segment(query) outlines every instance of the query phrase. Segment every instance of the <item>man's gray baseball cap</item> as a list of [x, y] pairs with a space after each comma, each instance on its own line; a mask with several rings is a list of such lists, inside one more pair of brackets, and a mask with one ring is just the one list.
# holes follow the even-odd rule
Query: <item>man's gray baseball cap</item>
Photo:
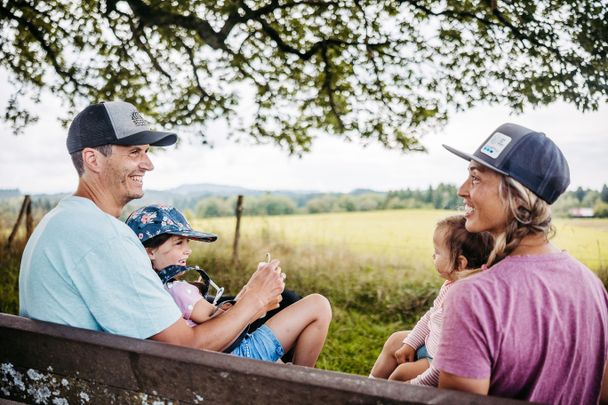
[[154, 131], [150, 130], [148, 124], [132, 104], [122, 101], [111, 101], [88, 106], [75, 117], [70, 126], [66, 143], [70, 155], [87, 147], [95, 147], [108, 144], [123, 145], [139, 145], [168, 146], [174, 144], [177, 140], [177, 135], [174, 133]]
[[551, 205], [565, 191], [570, 182], [569, 166], [564, 156], [555, 143], [544, 134], [516, 124], [506, 123], [497, 128], [481, 145], [472, 155], [457, 150], [447, 145], [443, 145], [447, 150], [466, 160], [473, 160], [495, 171], [513, 178], [518, 181], [543, 200]]

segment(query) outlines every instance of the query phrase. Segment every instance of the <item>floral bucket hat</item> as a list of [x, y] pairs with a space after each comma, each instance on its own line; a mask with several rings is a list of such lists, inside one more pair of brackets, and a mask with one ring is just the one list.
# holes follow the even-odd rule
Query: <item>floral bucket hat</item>
[[129, 216], [126, 223], [135, 233], [142, 243], [152, 238], [161, 234], [168, 234], [182, 236], [195, 240], [205, 242], [212, 242], [217, 240], [218, 236], [211, 233], [201, 232], [193, 230], [189, 223], [179, 210], [173, 207], [165, 205], [150, 205], [138, 209]]

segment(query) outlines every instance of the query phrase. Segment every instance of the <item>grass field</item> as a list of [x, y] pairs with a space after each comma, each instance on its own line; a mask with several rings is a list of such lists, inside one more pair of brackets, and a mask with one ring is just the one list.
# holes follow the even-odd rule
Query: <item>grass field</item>
[[[241, 223], [241, 239], [260, 248], [259, 258], [263, 257], [266, 251], [278, 250], [275, 256], [284, 249], [296, 247], [325, 255], [330, 251], [339, 256], [344, 251], [357, 257], [357, 264], [376, 268], [381, 267], [405, 271], [404, 276], [421, 277], [433, 276], [430, 257], [432, 253], [432, 236], [435, 224], [439, 219], [457, 212], [436, 210], [393, 210], [385, 211], [266, 217], [243, 217]], [[569, 252], [595, 271], [608, 266], [608, 219], [555, 219], [554, 223], [557, 231], [553, 243]], [[231, 248], [234, 235], [235, 220], [231, 218], [214, 218], [210, 219], [193, 219], [195, 228], [216, 232], [221, 238], [214, 244], [203, 249], [212, 252]], [[293, 257], [286, 251], [290, 260], [316, 261], [314, 257]], [[291, 263], [283, 263], [286, 270]]]
[[[193, 219], [194, 228], [217, 233], [221, 238], [213, 244], [192, 243], [195, 250], [193, 261], [207, 267], [212, 274], [234, 291], [244, 282], [256, 263], [268, 252], [282, 260], [283, 270], [288, 274], [287, 287], [304, 294], [318, 291], [329, 298], [334, 308], [334, 318], [326, 347], [319, 361], [319, 367], [364, 375], [368, 373], [386, 338], [392, 331], [412, 327], [416, 320], [430, 305], [442, 281], [436, 274], [431, 259], [434, 224], [440, 219], [455, 212], [432, 210], [397, 210], [385, 211], [274, 217], [243, 217], [241, 224], [241, 263], [236, 270], [229, 265], [235, 226], [234, 218]], [[559, 219], [555, 221], [557, 234], [553, 241], [559, 247], [568, 251], [607, 280], [608, 246], [608, 220], [581, 220]]]
[[[287, 273], [287, 287], [303, 295], [318, 291], [330, 299], [335, 314], [326, 345], [318, 364], [320, 368], [367, 375], [387, 336], [395, 330], [412, 327], [417, 319], [430, 305], [442, 281], [436, 274], [432, 264], [432, 234], [436, 221], [455, 212], [432, 210], [395, 210], [387, 211], [265, 217], [243, 217], [241, 227], [240, 262], [234, 267], [231, 262], [235, 218], [192, 219], [193, 226], [197, 229], [216, 232], [221, 238], [213, 244], [191, 242], [194, 251], [190, 263], [204, 267], [218, 283], [226, 287], [228, 292], [236, 293], [267, 252], [280, 259], [283, 270]], [[600, 275], [606, 285], [608, 278], [608, 220], [586, 220], [556, 219], [557, 234], [553, 243], [568, 251]], [[4, 254], [0, 258], [0, 311], [17, 312], [16, 284], [20, 252], [10, 255]]]

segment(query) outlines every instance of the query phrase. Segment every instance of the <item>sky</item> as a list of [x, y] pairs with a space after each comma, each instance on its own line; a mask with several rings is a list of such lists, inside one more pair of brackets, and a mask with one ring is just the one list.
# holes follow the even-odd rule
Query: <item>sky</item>
[[[186, 184], [206, 183], [244, 187], [261, 190], [294, 190], [332, 192], [346, 192], [362, 188], [383, 191], [407, 188], [421, 189], [441, 183], [460, 184], [466, 176], [467, 162], [446, 151], [440, 144], [444, 143], [471, 154], [488, 135], [502, 123], [513, 122], [545, 133], [557, 143], [569, 162], [571, 173], [571, 190], [581, 187], [599, 190], [608, 180], [608, 104], [604, 104], [598, 111], [582, 114], [573, 106], [561, 102], [546, 107], [528, 110], [519, 115], [511, 115], [509, 108], [498, 106], [484, 106], [453, 115], [447, 125], [434, 133], [427, 134], [421, 139], [429, 153], [405, 153], [387, 149], [375, 144], [365, 147], [355, 140], [350, 143], [330, 135], [316, 139], [310, 152], [301, 158], [291, 157], [277, 146], [235, 142], [226, 139], [226, 130], [220, 125], [211, 125], [207, 130], [214, 147], [203, 146], [193, 138], [184, 135], [181, 147], [164, 148], [151, 156], [156, 169], [146, 174], [144, 181], [144, 189], [164, 190]], [[0, 124], [0, 189], [18, 189], [25, 194], [71, 192], [77, 187], [77, 177], [66, 150], [65, 141], [68, 131], [60, 125], [58, 118], [66, 116], [60, 98], [44, 93], [40, 103], [34, 107], [40, 117], [40, 121], [27, 129], [24, 134], [15, 136], [5, 123]], [[6, 77], [0, 73], [0, 110], [3, 114], [10, 91]]]

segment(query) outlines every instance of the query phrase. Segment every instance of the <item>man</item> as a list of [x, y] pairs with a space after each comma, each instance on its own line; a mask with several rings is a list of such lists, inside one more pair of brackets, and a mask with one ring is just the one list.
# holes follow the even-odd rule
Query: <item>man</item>
[[237, 337], [257, 312], [277, 308], [284, 286], [277, 260], [262, 267], [252, 275], [246, 291], [229, 312], [191, 329], [182, 318], [181, 313], [171, 298], [164, 290], [160, 280], [153, 270], [144, 248], [130, 228], [117, 219], [125, 205], [132, 200], [143, 196], [143, 179], [146, 172], [154, 169], [148, 154], [150, 146], [167, 146], [175, 143], [178, 137], [172, 133], [152, 131], [133, 105], [120, 101], [90, 105], [75, 117], [68, 131], [67, 147], [79, 177], [78, 187], [74, 195], [65, 198], [43, 218], [26, 245], [22, 258], [19, 283], [20, 315], [41, 320], [139, 338], [148, 338], [180, 345], [212, 350], [223, 350]]

